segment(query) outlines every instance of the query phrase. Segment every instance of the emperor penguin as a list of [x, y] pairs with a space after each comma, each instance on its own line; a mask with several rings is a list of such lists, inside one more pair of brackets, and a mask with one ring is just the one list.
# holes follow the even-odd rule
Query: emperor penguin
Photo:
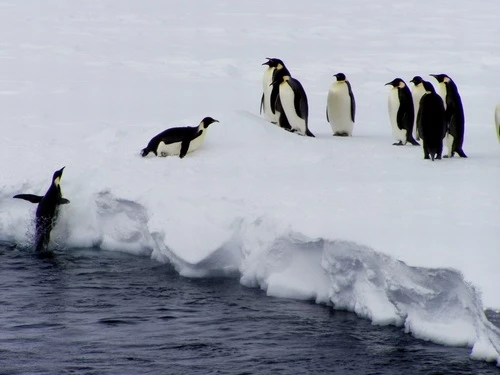
[[295, 132], [299, 134], [314, 137], [308, 128], [308, 102], [306, 93], [302, 85], [297, 79], [293, 78], [287, 69], [280, 69], [275, 71], [272, 86], [278, 88], [278, 95], [276, 101], [276, 109], [279, 113], [279, 126], [291, 132]]
[[440, 95], [436, 93], [434, 86], [429, 81], [423, 81], [422, 84], [425, 90], [425, 94], [422, 96], [419, 107], [419, 111], [417, 115], [417, 125], [422, 142], [424, 154], [424, 159], [432, 159], [433, 162], [436, 159], [441, 159], [443, 147], [443, 140], [445, 136], [446, 130], [445, 112], [444, 103]]
[[345, 74], [341, 73], [338, 73], [333, 76], [336, 77], [336, 81], [332, 83], [327, 96], [327, 102], [326, 117], [331, 126], [334, 136], [352, 136], [353, 129], [355, 118], [356, 105], [350, 82], [346, 78]]
[[263, 113], [266, 120], [274, 124], [278, 124], [279, 114], [276, 110], [275, 106], [276, 100], [278, 93], [278, 87], [275, 88], [271, 85], [274, 79], [274, 74], [276, 70], [286, 69], [285, 65], [282, 60], [275, 58], [267, 58], [268, 61], [263, 63], [262, 65], [266, 65], [269, 67], [264, 71], [263, 82], [263, 91], [261, 99], [260, 110], [260, 114]]
[[445, 74], [431, 74], [439, 83], [440, 90], [444, 96], [443, 99], [445, 103], [447, 131], [446, 137], [447, 153], [444, 157], [453, 157], [455, 153], [464, 158], [468, 157], [463, 150], [463, 145], [465, 129], [465, 118], [464, 111], [460, 95], [457, 86], [451, 78]]
[[206, 135], [207, 129], [211, 123], [220, 122], [210, 117], [205, 117], [199, 124], [198, 126], [189, 127], [176, 127], [167, 129], [152, 138], [149, 142], [146, 148], [141, 150], [141, 155], [144, 157], [152, 152], [157, 156], [172, 156], [177, 155], [182, 159], [188, 153], [192, 152], [198, 149], [202, 144]]
[[64, 168], [63, 166], [61, 169], [54, 172], [51, 184], [44, 196], [39, 196], [31, 194], [19, 194], [14, 196], [13, 198], [23, 199], [38, 204], [36, 212], [35, 224], [36, 228], [35, 239], [35, 248], [37, 252], [42, 253], [47, 252], [47, 248], [50, 240], [50, 234], [57, 221], [59, 210], [59, 206], [71, 202], [67, 199], [63, 198], [60, 184]]
[[500, 103], [498, 104], [497, 105], [495, 111], [495, 125], [497, 137], [499, 142], [500, 142]]
[[414, 123], [414, 111], [413, 102], [410, 90], [404, 81], [400, 78], [395, 78], [394, 80], [385, 84], [392, 86], [389, 96], [388, 104], [389, 116], [391, 123], [393, 136], [398, 142], [392, 144], [400, 147], [408, 142], [417, 146], [420, 144], [413, 138], [412, 131]]
[[414, 84], [411, 92], [413, 100], [414, 110], [415, 116], [413, 130], [413, 138], [420, 141], [420, 136], [418, 132], [418, 128], [416, 123], [421, 97], [425, 94], [425, 90], [423, 86], [423, 80], [421, 76], [414, 76], [410, 82]]

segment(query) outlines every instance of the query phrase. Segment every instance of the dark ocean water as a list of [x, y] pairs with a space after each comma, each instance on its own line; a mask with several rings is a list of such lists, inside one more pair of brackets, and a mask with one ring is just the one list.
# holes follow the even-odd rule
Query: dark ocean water
[[[395, 327], [377, 327], [351, 313], [334, 311], [329, 307], [307, 302], [267, 297], [261, 290], [245, 288], [234, 278], [189, 279], [181, 277], [170, 267], [143, 257], [95, 250], [70, 250], [56, 253], [55, 259], [40, 259], [30, 252], [0, 247], [0, 374], [324, 374], [500, 374], [500, 369], [493, 364], [468, 359], [470, 349], [445, 347], [414, 339]], [[498, 314], [491, 317], [499, 325]]]

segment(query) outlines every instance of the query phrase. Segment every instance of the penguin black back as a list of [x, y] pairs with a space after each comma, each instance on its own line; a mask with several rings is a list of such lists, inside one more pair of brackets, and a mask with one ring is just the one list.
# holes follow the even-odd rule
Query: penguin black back
[[419, 111], [417, 117], [417, 124], [420, 136], [421, 136], [424, 154], [424, 159], [441, 159], [443, 144], [443, 140], [446, 131], [445, 112], [443, 100], [441, 98], [436, 92], [432, 84], [427, 81], [423, 81], [423, 85], [426, 92], [422, 97], [420, 101]]
[[47, 247], [50, 240], [50, 234], [57, 221], [60, 204], [68, 204], [70, 201], [62, 197], [62, 194], [60, 184], [64, 168], [64, 167], [59, 170], [55, 171], [53, 175], [51, 184], [44, 196], [39, 196], [31, 194], [19, 194], [14, 196], [14, 198], [23, 199], [33, 203], [38, 203], [35, 222], [36, 226], [35, 241], [35, 248], [37, 252], [42, 252], [47, 250]]
[[462, 101], [456, 84], [447, 74], [431, 74], [440, 84], [444, 84], [446, 88], [446, 98], [445, 96], [446, 108], [445, 114], [447, 129], [447, 143], [449, 148], [447, 157], [453, 157], [456, 152], [461, 157], [467, 157], [463, 150], [463, 145], [465, 129], [465, 116]]

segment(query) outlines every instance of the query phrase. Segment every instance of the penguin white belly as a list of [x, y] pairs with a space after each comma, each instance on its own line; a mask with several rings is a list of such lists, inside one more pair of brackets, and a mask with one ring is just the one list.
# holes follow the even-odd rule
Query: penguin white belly
[[401, 142], [406, 143], [406, 129], [399, 129], [397, 122], [397, 115], [400, 105], [397, 88], [392, 88], [389, 94], [389, 114], [392, 130], [392, 134], [394, 139]]
[[444, 109], [446, 110], [447, 106], [446, 100], [446, 96], [447, 92], [445, 83], [439, 83], [439, 94], [441, 97], [443, 101], [444, 105]]
[[495, 124], [497, 137], [499, 142], [500, 142], [500, 103], [496, 106], [495, 113]]
[[279, 93], [282, 106], [287, 119], [292, 129], [305, 136], [306, 130], [306, 124], [305, 120], [300, 118], [297, 114], [295, 110], [294, 99], [295, 101], [295, 95], [292, 89], [287, 82], [283, 82], [279, 87]]
[[420, 101], [422, 97], [425, 93], [425, 89], [424, 89], [422, 84], [416, 86], [413, 91], [412, 93], [414, 108], [414, 117], [413, 134], [413, 138], [417, 140], [421, 139], [420, 138], [417, 127], [417, 120], [420, 102]]
[[354, 124], [352, 120], [351, 111], [351, 103], [349, 93], [346, 85], [341, 85], [334, 83], [328, 92], [327, 101], [327, 107], [329, 122], [331, 126], [333, 133], [347, 133], [350, 137], [352, 134]]
[[275, 68], [269, 68], [264, 72], [263, 83], [263, 92], [264, 96], [263, 109], [265, 119], [270, 122], [277, 124], [278, 122], [279, 115], [277, 112], [273, 115], [271, 108], [271, 98], [272, 86], [271, 86], [273, 75]]
[[[166, 144], [162, 141], [158, 144], [157, 152], [158, 156], [176, 156], [180, 155], [181, 147], [182, 143], [178, 142]], [[203, 131], [201, 135], [195, 139], [191, 141], [187, 153], [190, 153], [198, 149], [202, 144], [206, 135], [206, 131]]]
[[449, 158], [450, 157], [452, 156], [452, 147], [454, 140], [454, 136], [447, 132], [444, 139], [445, 141], [448, 152], [447, 154]]

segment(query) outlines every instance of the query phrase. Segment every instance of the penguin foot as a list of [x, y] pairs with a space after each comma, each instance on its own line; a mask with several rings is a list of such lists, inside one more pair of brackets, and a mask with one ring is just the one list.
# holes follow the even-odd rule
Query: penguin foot
[[333, 135], [333, 136], [346, 137], [350, 135], [346, 132], [335, 132]]
[[402, 141], [394, 143], [391, 145], [398, 146], [403, 146], [404, 145]]
[[424, 159], [430, 159], [430, 158], [429, 154], [425, 154], [424, 157]]

